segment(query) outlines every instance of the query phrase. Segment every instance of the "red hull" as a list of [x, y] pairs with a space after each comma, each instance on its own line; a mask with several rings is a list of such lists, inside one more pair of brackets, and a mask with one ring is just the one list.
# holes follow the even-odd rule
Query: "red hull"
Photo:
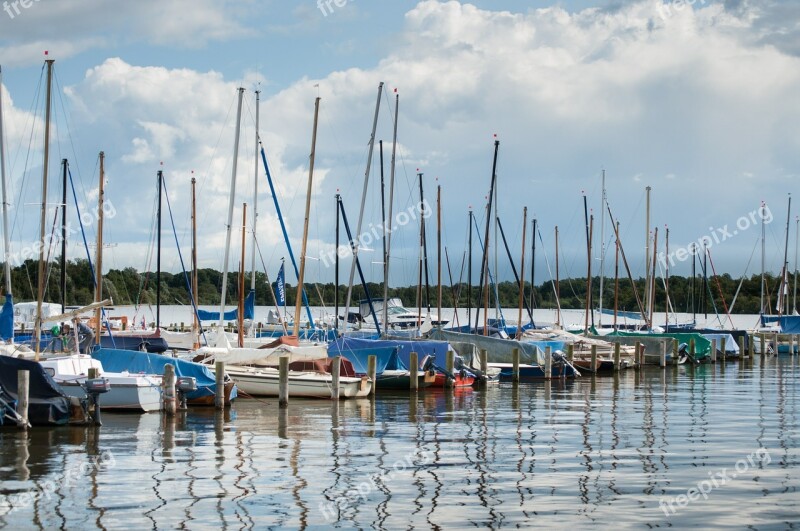
[[[460, 387], [471, 387], [474, 382], [474, 377], [468, 376], [463, 377], [456, 373], [456, 378], [453, 387], [459, 388]], [[444, 374], [436, 373], [434, 382], [432, 383], [430, 387], [437, 388], [444, 388], [447, 378]]]

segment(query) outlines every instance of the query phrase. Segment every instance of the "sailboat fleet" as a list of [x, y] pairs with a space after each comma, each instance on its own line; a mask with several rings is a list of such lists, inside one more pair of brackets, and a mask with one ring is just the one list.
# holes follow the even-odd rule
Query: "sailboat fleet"
[[[523, 214], [522, 258], [518, 272], [496, 209], [497, 169], [500, 141], [495, 139], [484, 230], [479, 230], [470, 208], [467, 314], [467, 325], [455, 326], [441, 315], [441, 226], [437, 240], [438, 311], [433, 313], [429, 293], [426, 221], [421, 219], [417, 308], [409, 310], [399, 298], [389, 296], [392, 231], [383, 229], [383, 293], [370, 294], [360, 261], [361, 241], [351, 233], [340, 195], [336, 197], [336, 236], [338, 248], [340, 219], [344, 222], [352, 255], [344, 305], [340, 316], [338, 289], [329, 330], [315, 325], [304, 288], [320, 98], [315, 101], [303, 231], [298, 265], [293, 253], [259, 134], [259, 94], [256, 90], [255, 173], [251, 222], [252, 252], [250, 293], [245, 300], [244, 268], [248, 205], [243, 205], [242, 256], [238, 278], [240, 299], [236, 311], [226, 311], [237, 180], [244, 88], [237, 89], [237, 110], [229, 193], [219, 313], [198, 310], [196, 273], [197, 263], [194, 178], [192, 184], [192, 279], [188, 286], [192, 303], [192, 332], [178, 333], [162, 329], [158, 315], [154, 331], [112, 331], [102, 308], [112, 303], [102, 299], [102, 216], [98, 224], [94, 305], [48, 317], [45, 296], [46, 209], [48, 178], [53, 60], [48, 59], [37, 298], [22, 326], [33, 330], [30, 346], [14, 342], [13, 319], [15, 307], [11, 292], [6, 156], [4, 150], [2, 100], [0, 96], [0, 166], [2, 186], [6, 300], [0, 318], [3, 356], [30, 359], [40, 364], [44, 375], [67, 396], [85, 400], [89, 394], [86, 383], [98, 378], [107, 384], [99, 407], [148, 411], [163, 409], [163, 367], [171, 363], [184, 377], [192, 401], [208, 405], [219, 394], [228, 404], [238, 396], [279, 396], [285, 378], [290, 396], [339, 399], [369, 396], [375, 388], [463, 387], [508, 379], [572, 378], [588, 373], [613, 372], [647, 362], [647, 355], [696, 363], [711, 355], [711, 343], [721, 345], [723, 357], [737, 340], [726, 331], [698, 330], [688, 325], [677, 331], [667, 322], [663, 330], [654, 321], [658, 228], [650, 232], [650, 191], [647, 187], [647, 230], [645, 294], [635, 293], [646, 332], [622, 330], [618, 323], [617, 297], [620, 257], [630, 278], [630, 270], [619, 235], [619, 226], [608, 205], [603, 171], [600, 216], [600, 258], [599, 321], [594, 323], [594, 304], [589, 296], [582, 330], [565, 330], [560, 313], [555, 327], [536, 327], [525, 287], [527, 208]], [[256, 335], [254, 311], [258, 179], [266, 176], [297, 281], [294, 315], [290, 320], [279, 319], [271, 334]], [[519, 289], [517, 327], [488, 317], [497, 266], [490, 267], [490, 249], [499, 249], [498, 228]], [[754, 344], [757, 352], [785, 348], [766, 333], [800, 334], [800, 317], [788, 314], [789, 271], [788, 244], [791, 204], [790, 198], [785, 251], [778, 305], [780, 316], [767, 316], [762, 275], [762, 326]], [[362, 232], [384, 84], [379, 83], [355, 235]], [[614, 231], [615, 289], [613, 311], [603, 307], [606, 249], [605, 232], [607, 213]], [[393, 217], [399, 109], [399, 95], [395, 94], [388, 208], [382, 203], [383, 227]], [[590, 217], [584, 196], [587, 249], [587, 293], [592, 293], [594, 214]], [[161, 198], [165, 185], [163, 171], [158, 172], [158, 205], [157, 313], [160, 304]], [[60, 351], [42, 354], [47, 322], [63, 323], [58, 333]], [[473, 289], [472, 252], [473, 232], [477, 234], [481, 252], [477, 300]], [[143, 346], [149, 337], [163, 342], [166, 349], [183, 354], [164, 355]], [[95, 311], [92, 331], [83, 326], [79, 316], [89, 310]], [[101, 152], [98, 213], [102, 213], [104, 166]], [[367, 298], [354, 302], [356, 272]], [[536, 252], [537, 221], [532, 219], [531, 250]], [[424, 208], [423, 175], [419, 173], [420, 208]], [[559, 302], [557, 247], [554, 293]], [[226, 331], [226, 321], [236, 320], [236, 335]], [[224, 363], [224, 388], [218, 386], [220, 362]], [[134, 350], [126, 350], [126, 339], [137, 338]], [[613, 325], [604, 327], [603, 316], [613, 314]], [[383, 200], [383, 153], [381, 141], [381, 196]], [[440, 186], [437, 199], [437, 218], [441, 221]], [[202, 327], [202, 321], [216, 320], [216, 327]], [[523, 326], [523, 306], [531, 322]], [[534, 255], [531, 260], [531, 286], [534, 276]], [[338, 252], [335, 285], [339, 285]], [[21, 316], [24, 305], [18, 304], [15, 312]], [[307, 326], [301, 327], [305, 305]], [[67, 166], [64, 160], [65, 200]], [[762, 219], [762, 270], [764, 264]]]

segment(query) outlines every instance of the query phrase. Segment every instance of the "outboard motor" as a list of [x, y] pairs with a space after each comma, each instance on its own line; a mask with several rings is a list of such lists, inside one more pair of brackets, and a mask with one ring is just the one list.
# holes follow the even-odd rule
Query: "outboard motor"
[[178, 403], [180, 409], [187, 409], [187, 394], [196, 390], [197, 390], [196, 377], [191, 377], [183, 376], [177, 378], [176, 385], [176, 390], [178, 394]]
[[84, 401], [84, 411], [94, 424], [98, 426], [102, 426], [99, 402], [99, 395], [110, 391], [110, 383], [108, 378], [98, 378], [86, 379], [82, 385], [86, 393], [87, 397]]

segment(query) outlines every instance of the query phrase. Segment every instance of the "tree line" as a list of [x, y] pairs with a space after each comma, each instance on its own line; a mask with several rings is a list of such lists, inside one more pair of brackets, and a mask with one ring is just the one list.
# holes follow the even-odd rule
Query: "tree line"
[[[669, 291], [671, 310], [677, 312], [759, 314], [761, 305], [761, 275], [754, 275], [743, 280], [724, 274], [707, 278], [675, 276], [657, 280], [655, 290], [655, 311], [664, 312], [667, 286]], [[68, 306], [83, 306], [94, 301], [94, 278], [88, 259], [73, 259], [66, 263], [66, 290], [61, 290], [61, 265], [53, 261], [46, 269], [45, 302], [61, 302], [63, 292]], [[103, 297], [110, 297], [119, 305], [156, 304], [157, 278], [154, 272], [139, 273], [134, 267], [112, 269], [102, 277]], [[531, 283], [525, 282], [525, 301], [534, 308], [553, 309], [557, 307], [556, 291], [562, 309], [581, 309], [586, 307], [587, 282], [585, 278], [560, 279], [557, 292], [555, 283], [549, 280], [535, 286], [531, 294]], [[634, 283], [621, 279], [616, 290], [614, 279], [605, 278], [603, 293], [603, 307], [613, 309], [615, 304], [619, 310], [637, 312], [645, 297], [645, 279], [638, 279]], [[38, 264], [33, 260], [12, 268], [12, 289], [16, 301], [35, 300], [37, 292]], [[190, 305], [188, 285], [190, 274], [161, 272], [161, 304]], [[440, 290], [434, 284], [427, 288], [414, 286], [389, 288], [389, 297], [399, 297], [407, 307], [437, 308]], [[206, 267], [197, 271], [197, 304], [202, 305], [215, 305], [220, 303], [222, 273]], [[441, 287], [441, 307], [467, 307], [471, 299], [473, 307], [483, 305], [482, 291], [474, 284], [470, 293], [467, 283]], [[497, 298], [503, 308], [515, 308], [519, 302], [519, 284], [505, 280], [490, 289], [490, 307], [494, 307]], [[333, 283], [308, 283], [305, 288], [310, 306], [334, 306], [336, 289]], [[265, 273], [256, 272], [256, 305], [271, 306], [275, 305]], [[774, 311], [780, 278], [768, 273], [766, 277], [765, 305]], [[231, 273], [228, 280], [226, 300], [233, 306], [238, 296], [238, 273]], [[354, 286], [351, 306], [357, 310], [359, 300], [366, 299], [364, 287]], [[599, 302], [599, 276], [592, 279], [592, 305], [597, 309]], [[286, 304], [291, 307], [295, 304], [296, 286], [286, 284]], [[371, 282], [367, 286], [372, 297], [382, 297], [384, 284]], [[338, 288], [340, 306], [344, 305], [347, 287], [340, 284]], [[248, 272], [245, 277], [245, 294], [249, 291], [251, 278]], [[790, 288], [789, 301], [792, 310], [793, 292]]]

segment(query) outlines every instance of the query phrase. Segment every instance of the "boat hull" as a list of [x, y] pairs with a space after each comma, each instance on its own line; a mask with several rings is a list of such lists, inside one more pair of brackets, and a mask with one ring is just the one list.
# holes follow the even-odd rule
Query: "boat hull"
[[[279, 396], [279, 373], [276, 369], [264, 368], [236, 367], [227, 366], [226, 371], [236, 384], [240, 393], [246, 396], [262, 396], [275, 397]], [[289, 377], [289, 397], [316, 398], [332, 398], [332, 375], [310, 372], [292, 373]], [[367, 396], [371, 390], [372, 382], [365, 377], [341, 377], [339, 383], [340, 387], [339, 398], [350, 398]]]
[[[406, 390], [410, 389], [411, 379], [410, 374], [406, 371], [385, 371], [382, 374], [377, 376], [376, 389], [381, 390]], [[418, 380], [417, 389], [429, 387], [434, 383], [430, 378], [426, 378], [426, 373], [418, 373]]]
[[[128, 378], [108, 378], [111, 387], [110, 391], [99, 395], [99, 404], [102, 410], [136, 411], [141, 412], [160, 411], [162, 407], [160, 383], [153, 378], [132, 376]], [[82, 384], [85, 379], [68, 382], [55, 380], [66, 395], [80, 399], [86, 399], [86, 394]]]
[[[525, 381], [547, 379], [544, 367], [538, 365], [520, 364], [519, 371], [520, 381]], [[551, 370], [551, 374], [549, 379], [574, 378], [576, 375], [575, 371], [569, 366], [561, 364], [554, 364]], [[489, 367], [500, 369], [499, 380], [505, 382], [513, 381], [513, 365], [508, 363], [490, 363]]]

